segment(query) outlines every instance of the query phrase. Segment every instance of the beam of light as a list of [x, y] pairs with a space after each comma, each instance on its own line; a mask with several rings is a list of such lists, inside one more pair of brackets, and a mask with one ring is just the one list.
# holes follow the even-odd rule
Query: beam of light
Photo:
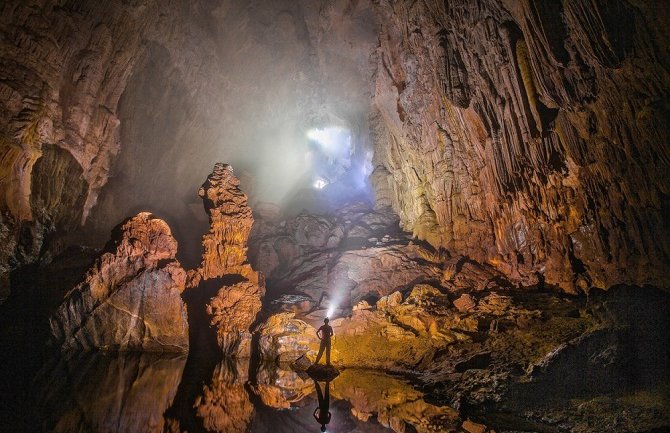
[[327, 310], [326, 317], [331, 318], [335, 312], [336, 308], [337, 310], [338, 303], [333, 301], [334, 302], [331, 302]]
[[327, 181], [322, 178], [317, 178], [313, 184], [313, 187], [317, 189], [323, 189], [328, 183]]
[[324, 155], [333, 160], [337, 160], [341, 164], [348, 166], [350, 163], [349, 159], [353, 150], [352, 145], [352, 138], [351, 133], [348, 129], [339, 127], [327, 127], [323, 128], [316, 128], [312, 129], [307, 132], [307, 138], [317, 145], [319, 149]]

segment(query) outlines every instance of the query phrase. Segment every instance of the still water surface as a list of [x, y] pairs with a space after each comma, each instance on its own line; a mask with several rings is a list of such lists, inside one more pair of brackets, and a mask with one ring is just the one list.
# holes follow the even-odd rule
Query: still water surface
[[449, 407], [438, 407], [424, 401], [423, 395], [403, 379], [376, 371], [347, 369], [331, 382], [316, 383], [305, 374], [276, 366], [261, 366], [250, 374], [248, 360], [209, 362], [188, 360], [184, 357], [146, 354], [129, 354], [117, 355], [91, 354], [74, 362], [55, 361], [45, 367], [35, 380], [34, 426], [36, 431], [67, 432], [237, 432], [320, 432], [325, 425], [328, 432], [430, 432], [447, 431], [460, 425], [457, 412]]

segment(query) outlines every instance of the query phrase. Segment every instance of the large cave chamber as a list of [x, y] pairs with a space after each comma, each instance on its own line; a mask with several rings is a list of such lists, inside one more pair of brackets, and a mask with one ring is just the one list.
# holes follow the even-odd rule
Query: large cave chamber
[[661, 433], [670, 428], [670, 6], [653, 0], [108, 0], [7, 0], [0, 3], [0, 363], [0, 425], [12, 432], [436, 432]]

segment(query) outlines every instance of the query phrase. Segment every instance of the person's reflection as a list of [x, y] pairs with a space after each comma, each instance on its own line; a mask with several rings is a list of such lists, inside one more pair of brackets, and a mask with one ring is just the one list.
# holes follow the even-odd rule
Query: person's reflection
[[326, 431], [326, 425], [330, 422], [331, 418], [331, 414], [329, 410], [329, 390], [330, 382], [328, 381], [325, 382], [325, 396], [322, 392], [318, 381], [315, 380], [315, 388], [316, 388], [319, 406], [315, 410], [313, 415], [316, 420], [321, 426], [321, 431], [324, 432]]

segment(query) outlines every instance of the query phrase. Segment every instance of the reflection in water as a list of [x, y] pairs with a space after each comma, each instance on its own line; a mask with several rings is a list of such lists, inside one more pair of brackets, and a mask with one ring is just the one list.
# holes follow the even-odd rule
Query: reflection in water
[[288, 409], [294, 406], [299, 402], [307, 397], [314, 392], [314, 388], [313, 381], [304, 373], [299, 373], [289, 369], [282, 369], [273, 364], [261, 364], [258, 368], [256, 378], [256, 382], [252, 389], [261, 401], [264, 406], [276, 409]]
[[254, 412], [254, 407], [251, 402], [249, 394], [245, 388], [245, 384], [248, 380], [248, 370], [249, 364], [248, 360], [223, 360], [215, 369], [209, 384], [203, 385], [202, 394], [196, 398], [194, 405], [197, 417], [201, 419], [204, 428], [209, 432], [232, 433], [243, 433], [248, 431]]
[[317, 393], [318, 399], [318, 407], [314, 411], [313, 415], [316, 420], [321, 426], [321, 431], [324, 432], [326, 431], [326, 425], [330, 423], [331, 418], [330, 405], [330, 382], [328, 381], [325, 382], [325, 393], [322, 393], [321, 388], [318, 381], [314, 381]]
[[165, 423], [163, 414], [173, 401], [186, 360], [185, 356], [171, 356], [148, 354], [134, 354], [112, 355], [91, 354], [75, 361], [62, 361], [43, 370], [37, 380], [36, 393], [36, 419], [40, 430], [54, 432], [163, 432]]
[[35, 418], [38, 423], [33, 430], [56, 432], [155, 432], [298, 433], [317, 432], [316, 420], [322, 431], [337, 433], [361, 431], [370, 432], [409, 432], [428, 433], [457, 429], [460, 425], [457, 413], [451, 408], [434, 406], [424, 402], [422, 394], [405, 381], [379, 372], [348, 369], [331, 382], [315, 382], [304, 374], [275, 366], [259, 365], [255, 380], [249, 381], [249, 360], [202, 362], [178, 356], [142, 354], [126, 354], [112, 355], [92, 354], [73, 362], [61, 362], [43, 370], [37, 381]]
[[447, 431], [451, 429], [457, 430], [461, 422], [457, 411], [447, 406], [438, 407], [430, 404], [425, 401], [422, 393], [403, 380], [377, 371], [346, 369], [333, 382], [332, 394], [334, 398], [347, 401], [351, 406], [351, 414], [361, 421], [366, 422], [374, 418], [382, 425], [389, 428], [398, 433], [406, 432], [409, 425], [419, 433], [429, 433]]

